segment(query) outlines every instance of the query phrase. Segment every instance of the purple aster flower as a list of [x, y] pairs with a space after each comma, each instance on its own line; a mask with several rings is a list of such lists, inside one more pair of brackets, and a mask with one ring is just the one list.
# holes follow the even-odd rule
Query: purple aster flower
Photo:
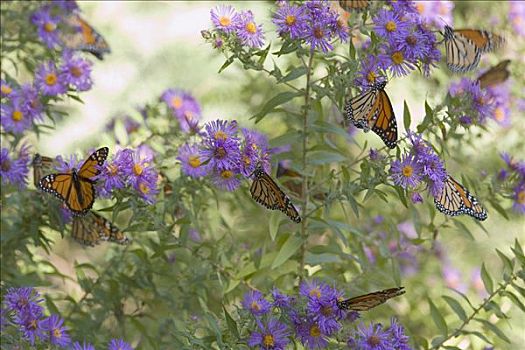
[[18, 89], [13, 92], [12, 97], [14, 104], [18, 104], [25, 112], [28, 115], [33, 119], [42, 120], [43, 109], [43, 105], [40, 99], [38, 91], [32, 84], [24, 84]]
[[383, 46], [383, 53], [379, 55], [379, 59], [381, 63], [384, 70], [389, 70], [394, 76], [399, 77], [409, 74], [411, 70], [415, 70], [415, 65], [409, 59], [406, 54], [404, 50], [395, 46], [388, 45], [390, 46]]
[[368, 90], [373, 85], [385, 81], [386, 79], [380, 67], [380, 63], [377, 57], [370, 54], [364, 61], [361, 61], [361, 66], [360, 70], [356, 74], [357, 76], [354, 81], [357, 86], [363, 90]]
[[197, 178], [197, 177], [206, 176], [208, 173], [209, 167], [202, 164], [204, 160], [200, 154], [199, 146], [194, 145], [185, 144], [179, 148], [177, 160], [181, 161], [182, 168], [182, 172], [186, 175]]
[[274, 287], [271, 292], [273, 300], [272, 306], [278, 307], [281, 308], [287, 308], [291, 307], [291, 304], [293, 300], [293, 298], [284, 294], [280, 292], [280, 290]]
[[431, 194], [435, 197], [440, 194], [444, 186], [447, 177], [447, 173], [443, 163], [439, 157], [435, 154], [430, 154], [425, 157], [421, 159], [422, 169], [422, 174], [428, 179]]
[[518, 185], [518, 186], [514, 188], [514, 197], [513, 210], [520, 214], [525, 214], [525, 183], [523, 182]]
[[108, 350], [133, 350], [133, 349], [130, 344], [129, 344], [121, 339], [112, 339], [108, 345]]
[[40, 38], [49, 48], [53, 48], [61, 42], [59, 35], [58, 24], [60, 21], [60, 17], [51, 16], [49, 8], [47, 6], [43, 6], [31, 16], [32, 23], [38, 27], [38, 34]]
[[36, 340], [39, 339], [43, 341], [47, 341], [48, 337], [45, 327], [45, 320], [41, 320], [42, 312], [38, 313], [40, 314], [35, 313], [26, 311], [19, 314], [14, 317], [14, 323], [18, 326], [23, 338], [27, 340], [32, 345], [34, 345]]
[[9, 103], [2, 103], [0, 107], [0, 121], [2, 125], [6, 132], [11, 132], [15, 134], [21, 134], [32, 126], [32, 116], [22, 104], [19, 100], [14, 99]]
[[128, 174], [132, 171], [133, 165], [133, 151], [129, 149], [119, 149], [111, 161], [106, 160], [105, 165], [97, 168], [102, 172], [98, 175], [97, 192], [103, 197], [111, 197], [113, 189], [121, 189], [125, 187], [126, 179], [126, 174]]
[[290, 3], [286, 3], [281, 7], [279, 7], [273, 17], [272, 21], [278, 28], [278, 34], [282, 37], [289, 35], [291, 39], [299, 39], [303, 38], [305, 32], [307, 27], [306, 26], [307, 17], [304, 6], [298, 6]]
[[404, 188], [413, 188], [417, 187], [420, 182], [422, 178], [422, 170], [420, 165], [412, 155], [404, 155], [401, 161], [397, 160], [393, 161], [391, 165], [390, 172], [393, 180], [395, 184]]
[[266, 136], [254, 130], [243, 128], [242, 133], [244, 137], [244, 144], [241, 153], [242, 158], [241, 171], [244, 176], [250, 176], [253, 172], [258, 164], [262, 166], [264, 170], [268, 173], [271, 171], [268, 140]]
[[146, 203], [151, 204], [155, 203], [156, 197], [158, 193], [157, 184], [158, 179], [158, 175], [156, 171], [152, 168], [147, 168], [148, 171], [144, 171], [142, 175], [134, 182], [132, 182], [133, 188], [137, 191], [140, 196]]
[[518, 1], [509, 1], [509, 18], [512, 24], [514, 31], [520, 36], [525, 37], [525, 3]]
[[240, 181], [237, 175], [239, 174], [238, 169], [226, 169], [228, 168], [220, 169], [217, 168], [213, 171], [211, 180], [214, 185], [220, 189], [228, 191], [233, 191], [237, 189], [240, 185]]
[[24, 146], [20, 149], [17, 160], [13, 159], [9, 156], [9, 152], [7, 148], [2, 148], [0, 152], [0, 176], [3, 184], [12, 183], [10, 184], [16, 185], [20, 188], [24, 188], [27, 184], [27, 179], [29, 171], [30, 158], [27, 146]]
[[409, 338], [410, 337], [406, 336], [404, 327], [400, 324], [398, 322], [396, 318], [391, 318], [391, 325], [389, 329], [392, 344], [394, 349], [399, 350], [412, 350], [408, 343]]
[[64, 320], [57, 315], [53, 314], [42, 322], [44, 323], [43, 327], [46, 331], [48, 335], [48, 338], [51, 344], [61, 346], [59, 347], [64, 347], [70, 344], [71, 342], [70, 336], [67, 332], [67, 328], [63, 326]]
[[454, 7], [453, 1], [415, 1], [415, 6], [420, 16], [425, 22], [434, 26], [440, 29], [443, 29], [445, 24], [453, 25], [453, 18], [452, 11]]
[[137, 154], [140, 159], [143, 159], [149, 162], [153, 162], [155, 160], [156, 154], [154, 150], [147, 144], [146, 143], [142, 143], [137, 147], [136, 152]]
[[181, 129], [185, 132], [197, 132], [198, 129], [197, 125], [201, 115], [201, 109], [199, 104], [192, 95], [182, 90], [169, 88], [163, 93], [161, 97], [171, 110], [179, 121]]
[[76, 56], [70, 51], [65, 51], [63, 55], [63, 64], [61, 68], [61, 80], [63, 79], [65, 82], [75, 87], [79, 91], [86, 91], [91, 89], [93, 83], [91, 79], [91, 68], [92, 64], [89, 60]]
[[415, 6], [414, 1], [410, 0], [387, 0], [387, 3], [392, 7], [393, 11], [400, 15], [402, 17], [406, 15], [409, 15], [417, 13], [417, 10]]
[[39, 316], [42, 315], [43, 309], [39, 304], [45, 300], [40, 298], [40, 294], [34, 288], [30, 287], [23, 287], [21, 288], [9, 288], [6, 293], [4, 297], [4, 301], [9, 311], [14, 311], [17, 313], [22, 313], [28, 311]]
[[338, 321], [344, 318], [345, 311], [340, 309], [337, 305], [337, 301], [342, 298], [342, 293], [338, 292], [335, 288], [328, 287], [321, 298], [310, 298], [308, 302], [308, 310], [310, 314], [316, 315], [314, 318], [322, 333], [326, 335], [330, 335], [340, 330], [342, 326]]
[[4, 97], [8, 97], [12, 92], [13, 90], [12, 86], [3, 79], [1, 79], [0, 82], [0, 96]]
[[407, 35], [410, 23], [401, 19], [400, 15], [399, 15], [393, 11], [381, 9], [373, 19], [374, 25], [374, 31], [377, 35], [386, 39], [393, 39], [395, 35], [399, 37], [404, 37]]
[[357, 348], [361, 350], [374, 350], [393, 349], [390, 339], [389, 334], [383, 330], [381, 324], [375, 324], [371, 323], [367, 328], [364, 324], [358, 325], [357, 333], [355, 337], [357, 340]]
[[226, 33], [230, 33], [234, 31], [240, 21], [240, 16], [236, 13], [235, 9], [231, 6], [221, 5], [216, 7], [210, 11], [212, 21], [215, 27], [220, 30]]
[[260, 349], [283, 350], [285, 349], [289, 342], [289, 337], [290, 333], [287, 326], [274, 318], [270, 318], [270, 319], [265, 326], [258, 321], [259, 331], [254, 331], [250, 336], [247, 344], [251, 347], [259, 347]]
[[460, 271], [448, 263], [445, 263], [442, 267], [442, 272], [443, 278], [447, 287], [464, 293], [467, 291], [467, 287], [462, 276]]
[[77, 155], [76, 154], [72, 154], [67, 158], [65, 159], [60, 155], [56, 157], [57, 163], [55, 166], [55, 168], [58, 172], [63, 173], [68, 173], [72, 172], [72, 169], [79, 169], [83, 163], [83, 160], [79, 159]]
[[73, 216], [72, 212], [69, 210], [65, 204], [64, 204], [60, 206], [60, 213], [62, 221], [63, 224], [65, 225], [71, 223]]
[[427, 36], [421, 31], [419, 26], [414, 25], [409, 29], [405, 31], [394, 34], [392, 42], [398, 49], [404, 52], [407, 60], [415, 62], [416, 61], [425, 59], [429, 54], [433, 46], [428, 44]]
[[311, 46], [311, 50], [320, 49], [324, 52], [327, 52], [333, 50], [333, 47], [330, 42], [332, 35], [331, 31], [326, 22], [321, 21], [316, 23], [312, 23], [307, 29], [306, 35], [306, 42]]
[[231, 121], [217, 120], [206, 124], [205, 127], [205, 133], [203, 139], [203, 149], [201, 149], [201, 154], [207, 162], [209, 159], [209, 166], [220, 169], [236, 169], [239, 167], [241, 160], [240, 146], [237, 136], [237, 125], [236, 121]]
[[61, 9], [67, 13], [75, 12], [80, 10], [75, 0], [54, 0], [52, 4], [61, 8]]
[[303, 322], [296, 324], [296, 334], [302, 344], [310, 349], [318, 349], [325, 348], [328, 343], [327, 335], [323, 334], [319, 326], [316, 322], [309, 320], [305, 320]]
[[300, 294], [310, 299], [314, 299], [318, 300], [332, 293], [330, 286], [324, 283], [320, 283], [315, 280], [310, 281], [305, 281], [301, 283], [300, 288]]
[[258, 25], [254, 22], [254, 18], [252, 13], [249, 9], [248, 11], [244, 11], [239, 14], [239, 20], [236, 26], [236, 32], [242, 44], [248, 46], [256, 48], [262, 47], [264, 44], [264, 37], [262, 29], [262, 25]]
[[38, 88], [44, 95], [53, 96], [63, 94], [67, 92], [67, 83], [65, 79], [60, 75], [58, 70], [54, 62], [48, 61], [40, 66], [36, 72], [35, 83]]
[[420, 193], [415, 191], [410, 194], [410, 198], [413, 204], [423, 203], [423, 199]]
[[79, 342], [75, 342], [73, 345], [73, 350], [95, 350], [94, 346], [84, 341], [85, 342], [81, 345]]
[[254, 316], [258, 316], [263, 315], [269, 312], [271, 308], [271, 303], [264, 298], [261, 292], [254, 290], [246, 293], [243, 298], [242, 305], [245, 309], [251, 312]]

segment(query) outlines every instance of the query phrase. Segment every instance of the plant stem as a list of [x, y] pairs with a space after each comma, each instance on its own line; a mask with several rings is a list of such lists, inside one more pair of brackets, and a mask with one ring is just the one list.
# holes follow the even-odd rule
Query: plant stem
[[439, 349], [445, 342], [455, 337], [459, 336], [461, 332], [476, 315], [497, 295], [506, 289], [511, 282], [513, 280], [517, 278], [516, 274], [512, 274], [509, 280], [500, 285], [498, 289], [497, 289], [484, 300], [482, 304], [480, 304], [466, 320], [448, 336], [432, 347], [431, 350]]
[[[312, 73], [312, 68], [314, 53], [313, 49], [310, 53], [307, 69], [305, 94], [305, 98], [303, 114], [303, 134], [302, 157], [302, 209], [303, 213], [306, 213], [308, 202], [308, 180], [306, 175], [307, 161], [308, 128], [308, 113], [310, 109], [310, 80]], [[303, 217], [301, 224], [301, 233], [302, 243], [300, 253], [299, 282], [302, 282], [304, 275], [306, 248], [308, 236], [307, 231], [307, 218]]]

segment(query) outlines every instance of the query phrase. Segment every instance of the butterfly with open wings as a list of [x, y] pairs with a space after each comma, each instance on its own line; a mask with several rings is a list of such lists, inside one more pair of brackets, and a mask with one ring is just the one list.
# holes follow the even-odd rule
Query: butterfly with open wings
[[396, 297], [405, 293], [404, 287], [398, 287], [374, 292], [340, 301], [337, 301], [337, 305], [339, 309], [343, 310], [358, 311], [366, 311], [379, 305], [385, 303], [389, 299]]

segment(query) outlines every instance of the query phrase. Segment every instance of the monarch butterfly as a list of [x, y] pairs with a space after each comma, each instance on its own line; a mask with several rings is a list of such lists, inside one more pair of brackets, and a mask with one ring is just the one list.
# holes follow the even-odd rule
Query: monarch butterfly
[[384, 89], [387, 82], [378, 82], [373, 84], [369, 90], [353, 98], [347, 102], [344, 109], [345, 113], [345, 119], [351, 121], [356, 127], [368, 132], [370, 129], [380, 137], [389, 148], [395, 148], [397, 140], [397, 125], [394, 112], [389, 98]]
[[374, 292], [341, 301], [337, 301], [337, 305], [339, 309], [343, 310], [362, 311], [366, 311], [379, 305], [385, 303], [388, 299], [404, 294], [405, 292], [404, 287], [398, 287]]
[[104, 38], [90, 25], [77, 14], [72, 14], [66, 18], [66, 24], [70, 26], [69, 31], [61, 36], [63, 44], [66, 48], [88, 52], [92, 54], [100, 60], [103, 60], [103, 55], [111, 52], [108, 44]]
[[95, 198], [94, 177], [100, 173], [97, 167], [103, 165], [108, 155], [108, 147], [103, 147], [94, 152], [82, 165], [78, 171], [74, 168], [68, 173], [51, 174], [41, 178], [38, 184], [38, 188], [55, 196], [65, 202], [68, 209], [72, 211], [73, 215], [80, 216], [84, 216], [92, 207]]
[[360, 11], [366, 9], [369, 5], [369, 1], [367, 0], [339, 0], [340, 5], [344, 10], [348, 12], [355, 11]]
[[455, 30], [445, 24], [444, 33], [444, 37], [446, 53], [446, 60], [448, 68], [455, 73], [462, 73], [471, 70], [477, 66], [479, 62], [481, 54], [492, 50], [500, 46], [504, 43], [504, 39], [500, 36], [494, 34], [484, 30], [462, 29]]
[[482, 221], [487, 218], [487, 212], [478, 202], [476, 198], [469, 193], [466, 188], [455, 180], [450, 176], [448, 176], [443, 189], [439, 196], [434, 198], [435, 205], [438, 210], [447, 215], [454, 216], [465, 214], [469, 215], [477, 219]]
[[289, 198], [279, 187], [267, 173], [265, 173], [261, 166], [258, 166], [252, 174], [254, 178], [250, 190], [252, 198], [258, 203], [272, 210], [279, 210], [286, 214], [291, 220], [297, 223], [301, 223], [301, 218], [296, 209]]
[[34, 185], [38, 188], [38, 184], [40, 179], [44, 176], [43, 173], [44, 170], [48, 171], [51, 167], [54, 161], [52, 158], [40, 155], [41, 154], [36, 153], [33, 158], [32, 164], [33, 170], [33, 181]]
[[72, 223], [72, 237], [80, 243], [84, 245], [93, 246], [97, 244], [101, 241], [111, 241], [120, 244], [126, 244], [130, 243], [130, 239], [123, 234], [122, 231], [108, 220], [99, 214], [91, 210], [85, 217], [74, 217]]
[[510, 73], [507, 68], [511, 61], [509, 60], [504, 60], [499, 63], [495, 66], [492, 67], [484, 73], [479, 76], [477, 80], [478, 80], [481, 89], [488, 87], [494, 86], [502, 83], [506, 81], [510, 75]]

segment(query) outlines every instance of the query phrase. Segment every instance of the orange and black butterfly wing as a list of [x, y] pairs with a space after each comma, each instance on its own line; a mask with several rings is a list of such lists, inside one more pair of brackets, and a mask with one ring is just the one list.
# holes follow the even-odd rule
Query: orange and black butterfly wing
[[265, 173], [261, 168], [257, 168], [253, 174], [254, 179], [250, 188], [250, 192], [253, 199], [258, 203], [272, 210], [279, 210], [286, 214], [291, 220], [297, 223], [301, 223], [301, 218], [299, 214], [289, 198], [279, 187], [268, 174]]
[[104, 165], [104, 163], [107, 158], [109, 151], [108, 147], [102, 147], [90, 155], [90, 157], [83, 163], [78, 172], [78, 175], [82, 181], [82, 179], [91, 179], [100, 173], [100, 171], [97, 167], [97, 165], [100, 167]]
[[509, 60], [504, 60], [499, 63], [495, 66], [492, 67], [484, 73], [478, 77], [478, 81], [481, 89], [493, 86], [498, 85], [506, 81], [511, 74], [507, 68], [511, 61]]
[[387, 301], [387, 300], [405, 293], [404, 287], [399, 287], [397, 288], [392, 288], [367, 294], [344, 300], [337, 302], [338, 308], [342, 310], [361, 311], [366, 311]]
[[124, 245], [130, 243], [130, 239], [115, 225], [110, 221], [99, 214], [92, 211], [92, 212], [89, 214], [93, 216], [93, 225], [98, 233], [101, 240], [109, 241]]
[[388, 96], [384, 90], [380, 90], [377, 98], [380, 105], [378, 106], [377, 114], [374, 119], [375, 121], [372, 130], [375, 133], [382, 139], [387, 147], [392, 148], [396, 148], [397, 138], [397, 124], [392, 106], [390, 100]]
[[89, 52], [99, 59], [103, 59], [104, 54], [110, 53], [110, 49], [108, 44], [104, 38], [90, 25], [78, 15], [74, 14], [66, 18], [66, 23], [70, 26], [73, 33], [63, 35], [62, 39], [64, 46], [73, 50], [77, 50]]
[[468, 39], [482, 52], [486, 52], [491, 51], [503, 45], [505, 42], [504, 38], [500, 36], [484, 30], [464, 29], [457, 29], [453, 32], [462, 36]]
[[38, 188], [45, 192], [49, 193], [53, 195], [66, 203], [69, 198], [73, 182], [73, 177], [71, 173], [62, 173], [60, 174], [51, 174], [43, 177], [39, 180], [38, 184]]
[[350, 121], [358, 128], [362, 129], [366, 132], [368, 132], [372, 126], [371, 120], [379, 103], [377, 97], [379, 91], [373, 88], [353, 98], [346, 104], [344, 109], [345, 113], [345, 119]]
[[470, 70], [476, 67], [479, 62], [481, 54], [481, 50], [477, 47], [473, 41], [466, 36], [460, 34], [449, 26], [445, 26], [444, 38], [445, 38], [446, 59], [447, 67], [452, 71], [456, 73], [462, 73]]
[[468, 192], [466, 188], [455, 180], [449, 175], [441, 193], [439, 196], [434, 198], [434, 201], [437, 209], [443, 213], [450, 216], [455, 216], [463, 214], [466, 214], [475, 218], [481, 221], [485, 220], [487, 217], [487, 212], [478, 202], [476, 198]]
[[72, 230], [71, 232], [72, 238], [79, 242], [80, 244], [92, 247], [100, 243], [100, 237], [99, 233], [94, 225], [92, 225], [92, 220], [89, 215], [84, 217], [73, 217], [72, 222]]
[[369, 6], [369, 1], [367, 0], [339, 0], [339, 4], [344, 10], [348, 12], [355, 11], [361, 11], [365, 9]]

